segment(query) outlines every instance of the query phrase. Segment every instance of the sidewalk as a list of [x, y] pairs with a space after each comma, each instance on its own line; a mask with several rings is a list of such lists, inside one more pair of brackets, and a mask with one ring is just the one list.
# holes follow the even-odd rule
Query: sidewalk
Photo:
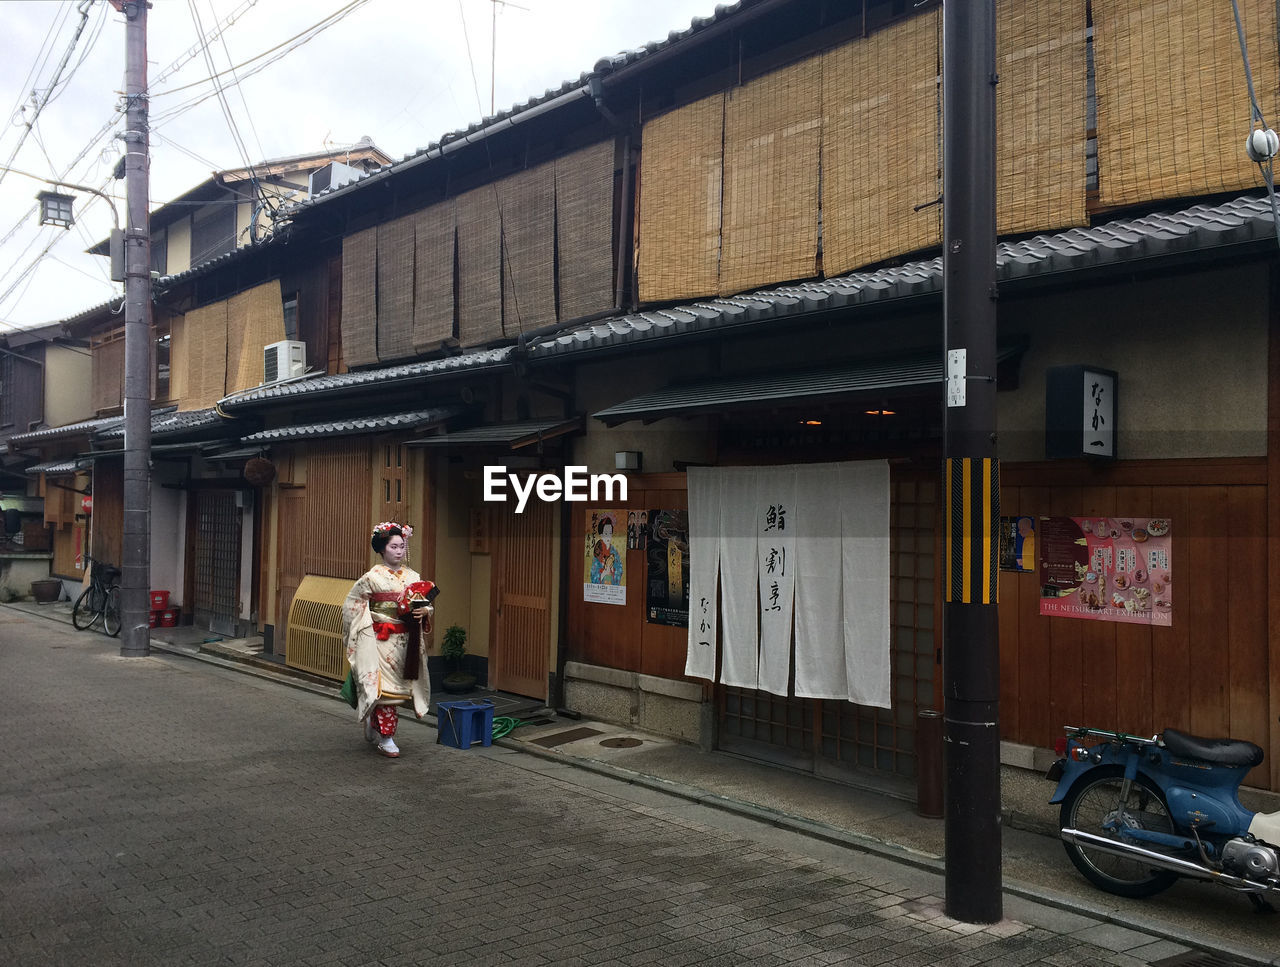
[[[539, 771], [573, 766], [579, 784], [591, 784], [593, 775], [717, 810], [729, 821], [750, 821], [936, 874], [944, 872], [943, 822], [916, 816], [913, 803], [876, 792], [718, 753], [710, 753], [654, 735], [601, 722], [566, 717], [527, 702], [515, 716], [528, 721], [494, 744], [538, 758], [544, 765], [529, 764]], [[1251, 964], [1280, 965], [1280, 917], [1257, 916], [1244, 898], [1205, 884], [1184, 882], [1151, 901], [1128, 901], [1097, 892], [1074, 871], [1056, 838], [1027, 830], [1006, 828], [1003, 833], [1005, 917], [1060, 933], [1080, 933], [1081, 940], [1114, 951], [1120, 963], [1155, 963], [1195, 952], [1205, 967]], [[337, 684], [297, 673], [260, 657], [260, 641], [225, 639], [187, 627], [152, 629], [152, 650], [237, 670], [338, 701]], [[70, 623], [70, 603], [43, 605], [19, 601], [6, 606], [21, 612]], [[520, 700], [477, 689], [474, 697]], [[457, 696], [433, 695], [433, 713], [438, 699], [453, 700]], [[412, 727], [420, 724], [407, 714], [401, 720]], [[421, 724], [435, 727], [434, 713]]]

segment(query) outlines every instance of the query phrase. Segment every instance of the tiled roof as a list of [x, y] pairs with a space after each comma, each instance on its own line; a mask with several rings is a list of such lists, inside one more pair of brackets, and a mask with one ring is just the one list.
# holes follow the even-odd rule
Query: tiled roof
[[761, 0], [741, 0], [731, 4], [718, 4], [710, 17], [693, 17], [690, 27], [679, 31], [672, 30], [664, 40], [647, 43], [641, 47], [623, 51], [597, 61], [593, 69], [596, 74], [605, 75], [644, 60], [648, 57], [696, 34], [703, 30], [740, 12], [743, 8], [752, 6]]
[[462, 411], [457, 407], [438, 407], [408, 412], [290, 426], [260, 431], [243, 437], [243, 442], [259, 444], [313, 438], [342, 436], [398, 429], [412, 429], [440, 422]]
[[580, 74], [578, 78], [565, 80], [558, 88], [546, 90], [541, 94], [451, 133], [389, 165], [373, 170], [351, 182], [317, 193], [314, 197], [298, 203], [292, 210], [302, 209], [320, 203], [372, 180], [379, 180], [398, 171], [442, 156], [457, 147], [525, 120], [536, 111], [540, 113], [558, 99], [572, 100], [587, 95], [593, 78], [601, 77], [637, 62], [652, 54], [676, 44], [762, 0], [740, 0], [734, 4], [716, 6], [714, 14], [708, 17], [694, 17], [687, 29], [669, 32], [665, 39], [602, 58], [595, 63], [593, 71]]
[[[936, 258], [853, 274], [605, 319], [532, 342], [529, 348], [531, 359], [581, 351], [792, 317], [805, 313], [857, 307], [943, 293], [942, 258]], [[997, 280], [1004, 283], [1185, 252], [1201, 252], [1233, 243], [1268, 241], [1276, 234], [1268, 198], [1246, 196], [1215, 204], [1202, 204], [1183, 210], [1124, 219], [998, 245]]]
[[504, 366], [508, 363], [514, 350], [510, 346], [497, 349], [476, 351], [451, 357], [333, 375], [322, 374], [288, 382], [266, 385], [225, 398], [218, 404], [224, 412], [232, 412], [258, 403], [344, 392], [354, 387], [399, 381], [412, 382], [431, 377]]
[[90, 435], [123, 422], [123, 416], [113, 416], [82, 421], [57, 427], [17, 434], [8, 439], [11, 444], [21, 447], [33, 446], [49, 441], [81, 435]]
[[[153, 437], [180, 433], [228, 422], [225, 418], [219, 415], [215, 408], [187, 411], [167, 409], [153, 411], [151, 419], [151, 432]], [[97, 436], [102, 439], [112, 439], [123, 438], [125, 431], [123, 423], [98, 432]]]
[[24, 472], [28, 475], [32, 474], [43, 473], [51, 475], [68, 474], [84, 468], [92, 464], [75, 457], [68, 457], [32, 465], [26, 468]]

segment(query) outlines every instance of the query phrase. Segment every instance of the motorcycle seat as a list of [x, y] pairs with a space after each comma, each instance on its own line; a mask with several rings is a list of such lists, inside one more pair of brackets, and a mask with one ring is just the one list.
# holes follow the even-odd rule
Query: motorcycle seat
[[1197, 736], [1166, 728], [1163, 733], [1163, 744], [1172, 754], [1200, 759], [1226, 766], [1257, 766], [1264, 760], [1263, 748], [1249, 741], [1218, 738], [1208, 738]]

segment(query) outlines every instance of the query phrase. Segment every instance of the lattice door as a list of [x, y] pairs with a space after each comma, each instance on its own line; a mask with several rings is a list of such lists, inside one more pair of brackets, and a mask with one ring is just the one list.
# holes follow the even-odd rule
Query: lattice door
[[552, 547], [553, 513], [550, 504], [533, 500], [522, 514], [507, 513], [501, 525], [494, 576], [495, 614], [490, 662], [490, 682], [497, 689], [540, 699], [547, 698], [547, 686], [553, 556]]
[[235, 492], [204, 491], [196, 494], [197, 528], [195, 547], [194, 616], [196, 623], [220, 634], [233, 635], [238, 633], [240, 560], [241, 554], [241, 510], [237, 505]]

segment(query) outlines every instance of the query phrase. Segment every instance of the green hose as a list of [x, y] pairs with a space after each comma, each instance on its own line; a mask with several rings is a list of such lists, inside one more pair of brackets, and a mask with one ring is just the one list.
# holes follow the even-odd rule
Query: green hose
[[497, 717], [493, 719], [492, 738], [496, 740], [507, 735], [515, 729], [525, 724], [525, 721], [517, 718], [509, 717]]

